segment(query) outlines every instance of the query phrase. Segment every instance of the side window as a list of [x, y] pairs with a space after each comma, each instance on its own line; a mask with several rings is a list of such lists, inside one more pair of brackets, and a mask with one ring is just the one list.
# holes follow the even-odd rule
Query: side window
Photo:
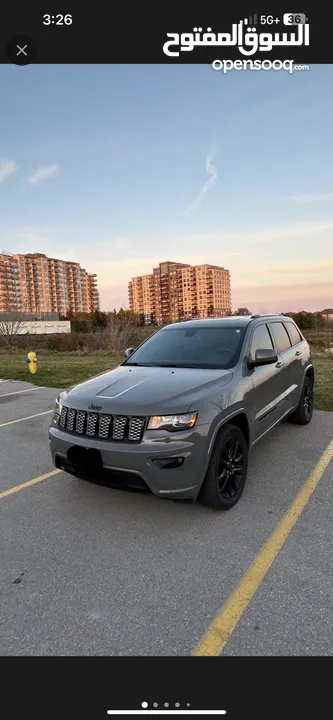
[[291, 346], [290, 340], [287, 332], [282, 322], [275, 322], [270, 324], [271, 329], [278, 353], [281, 353], [286, 350], [290, 348]]
[[295, 345], [299, 343], [303, 340], [297, 328], [293, 323], [289, 322], [285, 324], [292, 342], [292, 345]]
[[251, 344], [250, 353], [253, 360], [255, 359], [255, 354], [257, 349], [273, 349], [273, 345], [272, 342], [271, 337], [268, 330], [267, 325], [263, 324], [258, 326], [254, 331]]

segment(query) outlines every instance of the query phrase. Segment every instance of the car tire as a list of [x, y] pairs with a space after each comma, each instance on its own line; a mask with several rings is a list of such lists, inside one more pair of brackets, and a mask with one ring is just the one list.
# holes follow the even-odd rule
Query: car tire
[[[241, 496], [246, 482], [248, 463], [248, 448], [246, 440], [243, 434], [239, 428], [231, 424], [227, 424], [222, 427], [215, 442], [206, 474], [198, 499], [200, 503], [215, 510], [227, 510], [233, 507], [239, 500]], [[239, 468], [240, 472], [234, 472]]]
[[299, 403], [295, 411], [292, 412], [288, 417], [288, 421], [291, 423], [301, 425], [307, 425], [311, 422], [313, 413], [314, 405], [314, 383], [312, 378], [308, 375], [305, 378], [301, 395]]

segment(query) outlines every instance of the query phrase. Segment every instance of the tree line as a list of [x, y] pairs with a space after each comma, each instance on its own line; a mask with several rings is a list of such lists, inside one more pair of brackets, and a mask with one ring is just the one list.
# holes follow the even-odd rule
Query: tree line
[[[144, 324], [143, 320], [132, 313], [128, 310], [121, 308], [118, 312], [115, 308], [112, 312], [95, 311], [93, 314], [83, 313], [74, 314], [69, 312], [66, 316], [60, 316], [60, 320], [70, 320], [72, 331], [79, 333], [101, 332], [110, 326], [116, 324], [122, 327], [131, 325], [139, 327]], [[323, 330], [332, 322], [333, 314], [333, 309], [327, 309], [322, 312], [309, 312], [305, 311], [281, 313], [282, 315], [291, 317], [296, 323], [301, 330]], [[254, 314], [246, 308], [239, 308], [228, 315], [235, 316], [245, 316]]]

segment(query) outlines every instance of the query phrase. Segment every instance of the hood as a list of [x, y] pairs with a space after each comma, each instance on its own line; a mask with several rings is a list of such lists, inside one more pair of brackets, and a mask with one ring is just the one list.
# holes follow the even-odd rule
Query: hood
[[61, 400], [67, 406], [76, 409], [98, 411], [113, 414], [144, 415], [185, 413], [195, 402], [199, 402], [201, 397], [214, 392], [232, 380], [232, 372], [228, 370], [218, 370], [148, 367], [131, 367], [121, 366], [111, 371], [98, 376], [78, 385], [61, 395]]

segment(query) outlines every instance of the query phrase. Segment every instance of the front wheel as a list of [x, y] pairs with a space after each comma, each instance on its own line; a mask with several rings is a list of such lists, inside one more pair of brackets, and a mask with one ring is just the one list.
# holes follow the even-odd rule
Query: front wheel
[[289, 422], [300, 425], [306, 425], [310, 423], [312, 418], [314, 406], [314, 384], [312, 378], [306, 375], [304, 382], [300, 400], [298, 405], [295, 411], [288, 416]]
[[234, 506], [240, 498], [244, 488], [247, 476], [248, 460], [248, 447], [244, 436], [239, 428], [230, 424], [226, 424], [222, 428], [217, 436], [206, 475], [198, 499], [204, 505], [216, 510], [227, 510]]

